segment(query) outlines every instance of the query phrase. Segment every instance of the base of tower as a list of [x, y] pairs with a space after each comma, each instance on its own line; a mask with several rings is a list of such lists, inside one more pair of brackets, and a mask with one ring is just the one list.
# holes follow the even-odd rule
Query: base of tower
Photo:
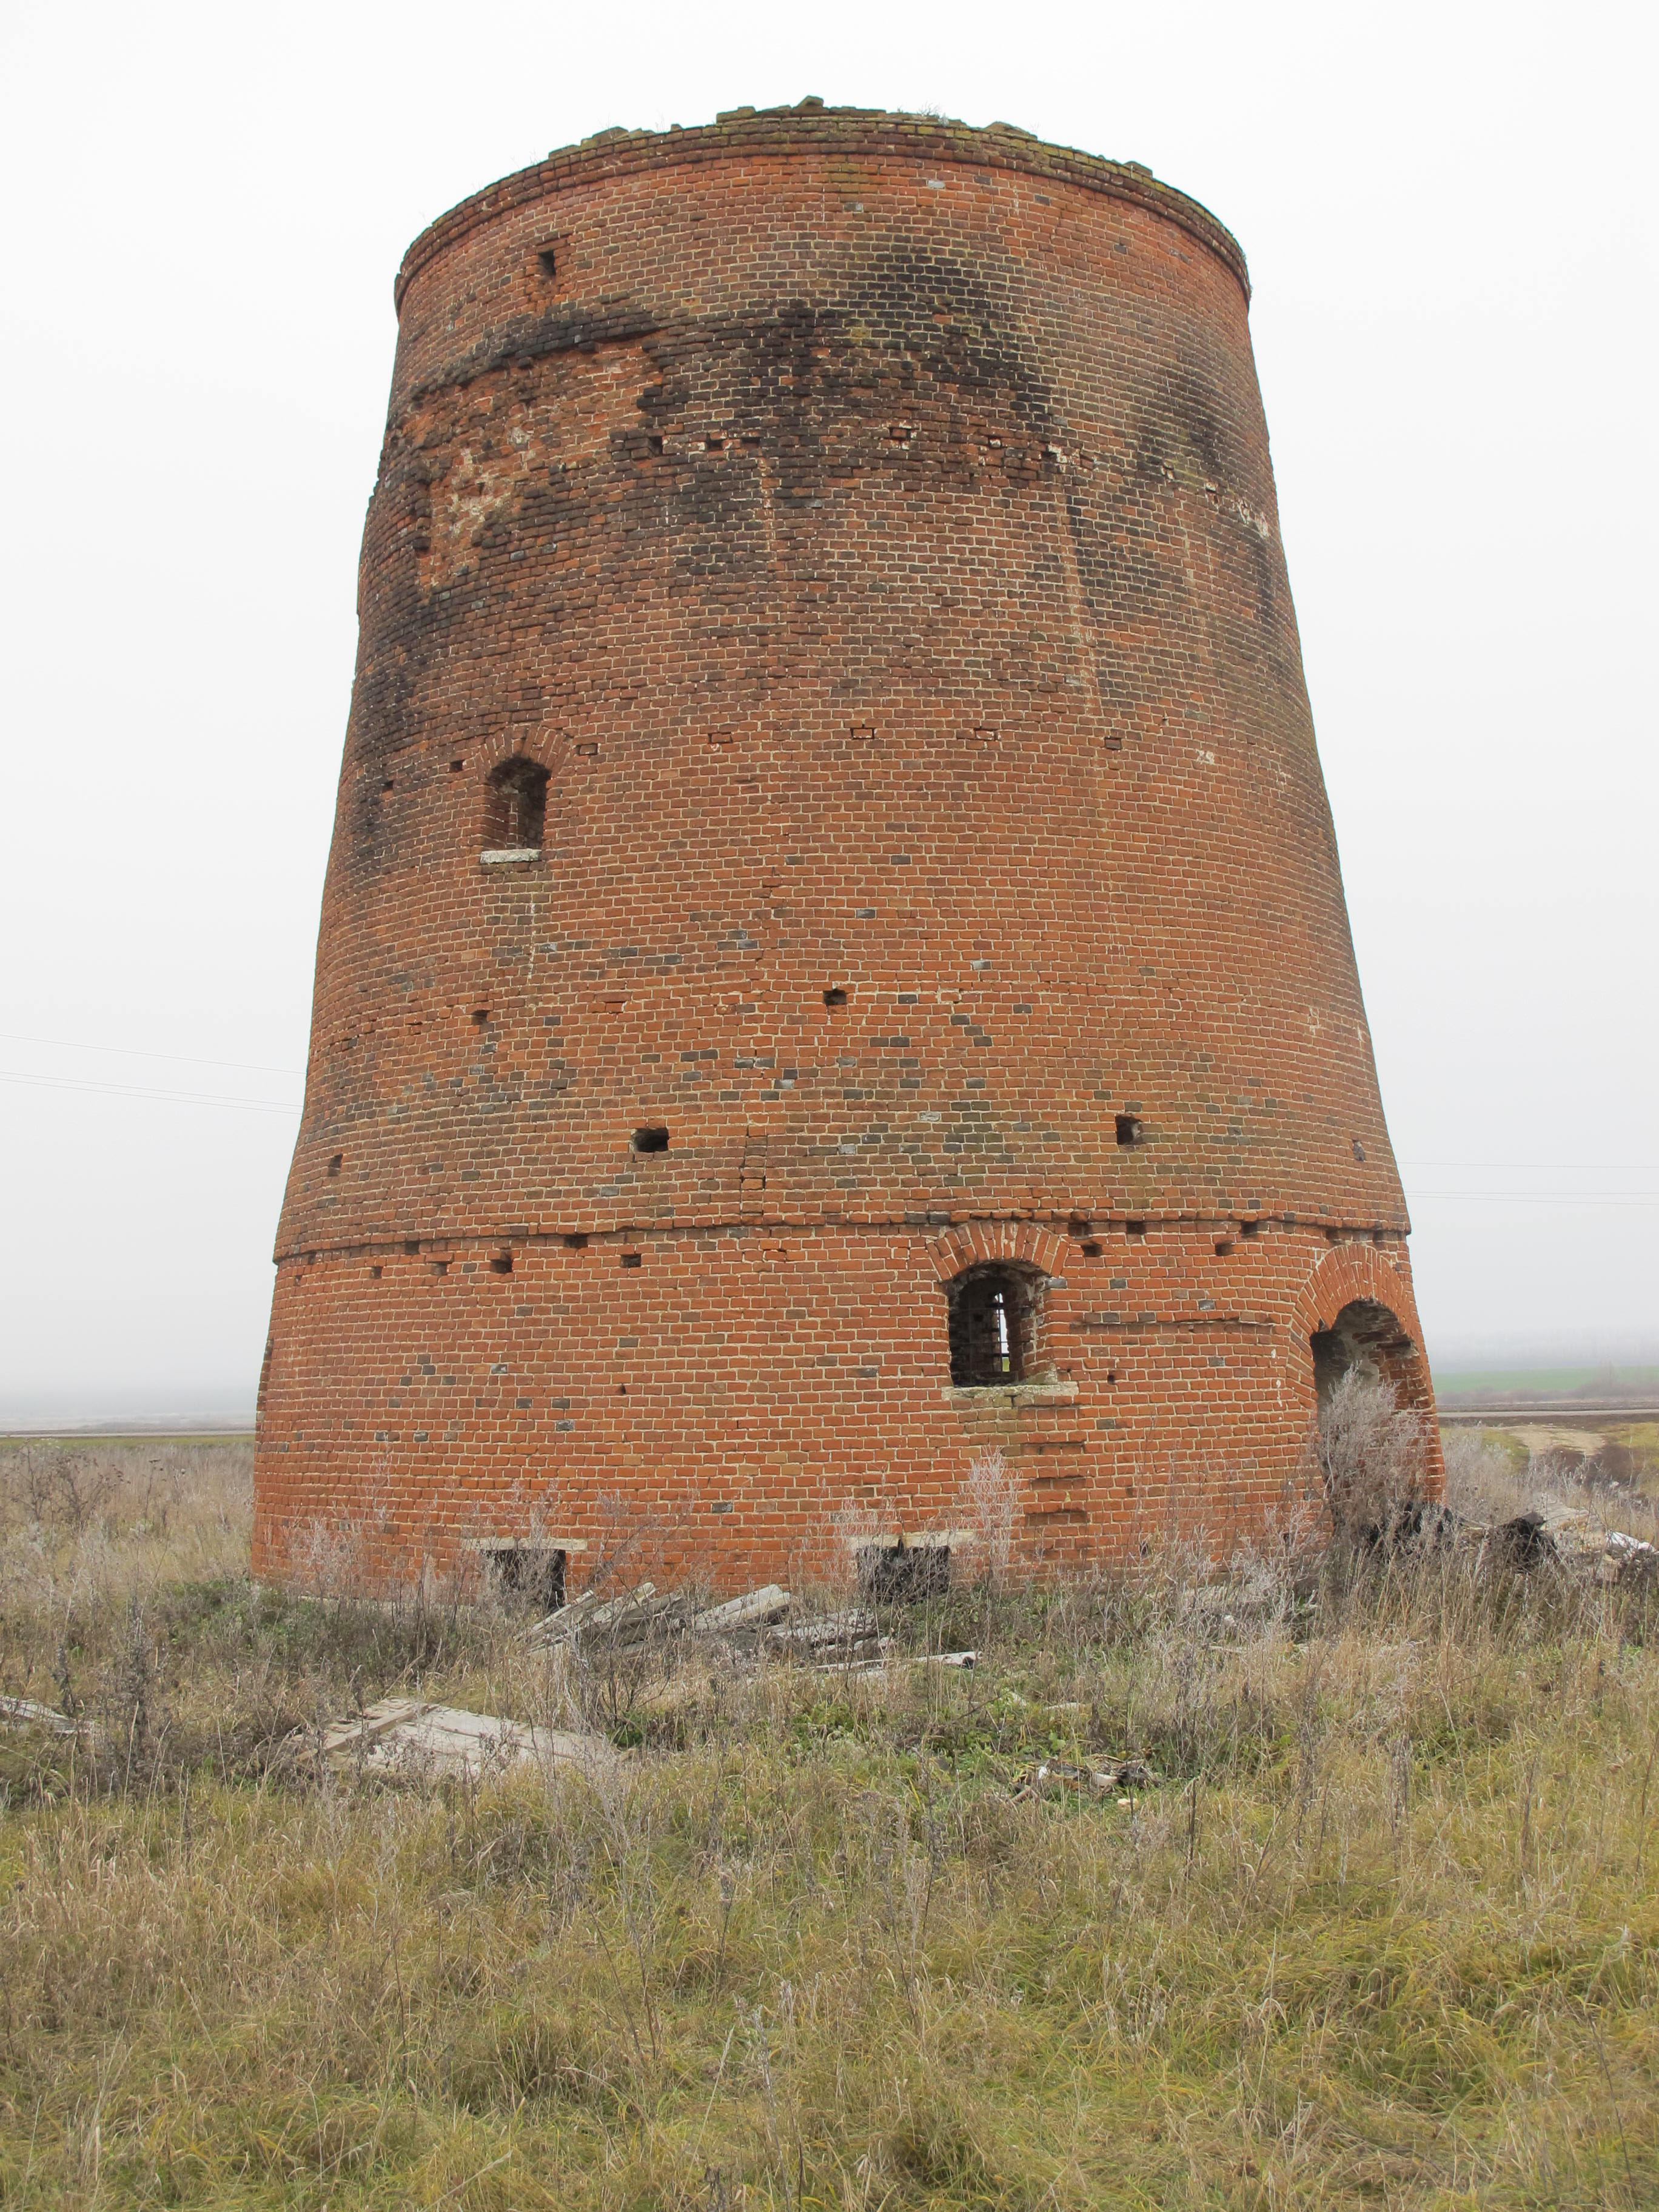
[[[1017, 1574], [1090, 1572], [1176, 1540], [1212, 1554], [1305, 1538], [1322, 1516], [1311, 1448], [1322, 1360], [1364, 1358], [1424, 1413], [1433, 1407], [1403, 1242], [1265, 1220], [1247, 1233], [1231, 1224], [1156, 1221], [1089, 1224], [1087, 1235], [1026, 1221], [965, 1224], [938, 1235], [890, 1225], [743, 1226], [466, 1246], [425, 1238], [284, 1261], [279, 1267], [257, 1437], [254, 1572], [283, 1579], [349, 1569], [361, 1587], [389, 1589], [430, 1577], [477, 1578], [479, 1560], [512, 1540], [558, 1553], [572, 1594], [620, 1555], [724, 1594], [765, 1581], [842, 1577], [865, 1556], [925, 1540], [950, 1550], [951, 1575], [978, 1576], [1012, 1512], [1007, 1563]], [[1030, 1336], [1009, 1353], [1024, 1372], [953, 1383], [951, 1315], [964, 1285], [1000, 1269], [1036, 1298]], [[991, 1446], [1002, 1452], [1009, 1476], [992, 1508], [969, 1468]]]

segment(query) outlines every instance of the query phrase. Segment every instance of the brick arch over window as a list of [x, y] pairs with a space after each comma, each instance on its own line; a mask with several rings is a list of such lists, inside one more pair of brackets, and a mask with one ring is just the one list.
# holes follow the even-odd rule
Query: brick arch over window
[[940, 1284], [947, 1284], [972, 1267], [993, 1261], [1012, 1262], [1035, 1268], [1046, 1277], [1060, 1272], [1066, 1239], [1052, 1231], [1032, 1223], [989, 1221], [960, 1225], [930, 1241], [927, 1249]]
[[1063, 1241], [1054, 1233], [1028, 1224], [992, 1222], [965, 1226], [931, 1243], [928, 1249], [946, 1302], [946, 1327], [951, 1381], [956, 1387], [981, 1388], [1050, 1379], [1054, 1371], [1048, 1340], [1047, 1289], [1060, 1264]]
[[1304, 1285], [1295, 1308], [1289, 1352], [1292, 1376], [1304, 1386], [1310, 1410], [1317, 1405], [1320, 1379], [1315, 1339], [1322, 1339], [1326, 1358], [1344, 1364], [1358, 1353], [1395, 1389], [1400, 1402], [1428, 1416], [1428, 1471], [1431, 1492], [1437, 1495], [1443, 1482], [1443, 1469], [1434, 1414], [1432, 1381], [1409, 1278], [1370, 1247], [1345, 1246], [1326, 1254]]

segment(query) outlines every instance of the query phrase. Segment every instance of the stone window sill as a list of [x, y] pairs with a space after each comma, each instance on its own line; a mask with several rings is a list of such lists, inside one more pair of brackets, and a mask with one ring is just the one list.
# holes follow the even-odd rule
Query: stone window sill
[[962, 1408], [1004, 1399], [1013, 1405], [1073, 1402], [1079, 1397], [1079, 1386], [1073, 1381], [1048, 1381], [1014, 1384], [999, 1383], [980, 1386], [948, 1386], [943, 1394], [946, 1402]]
[[487, 866], [538, 862], [540, 857], [540, 848], [498, 848], [483, 850], [480, 855], [481, 863]]

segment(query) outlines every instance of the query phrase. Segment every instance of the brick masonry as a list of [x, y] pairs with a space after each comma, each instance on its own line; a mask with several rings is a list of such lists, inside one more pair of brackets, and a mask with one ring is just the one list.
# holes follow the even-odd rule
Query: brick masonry
[[[1425, 1409], [1432, 1398], [1410, 1285], [1405, 1206], [1382, 1111], [1298, 652], [1237, 246], [1211, 216], [1141, 173], [992, 130], [806, 106], [666, 134], [604, 134], [468, 201], [416, 241], [400, 273], [393, 398], [361, 562], [359, 657], [320, 929], [307, 1103], [279, 1230], [272, 1330], [260, 1389], [256, 1567], [282, 1573], [314, 1528], [366, 1528], [385, 1578], [453, 1564], [463, 1538], [554, 1527], [576, 1539], [625, 1510], [721, 1587], [786, 1572], [850, 1524], [910, 1533], [959, 1527], [964, 1468], [979, 1443], [1001, 1442], [1022, 1479], [1017, 1543], [1030, 1562], [1103, 1561], [1165, 1534], [1260, 1540], [1301, 1496], [1316, 1395], [1309, 1337], [1355, 1304], [1394, 1316], [1388, 1370]], [[1020, 1389], [951, 1387], [946, 1285], [996, 1261], [1043, 1285], [1037, 1378]], [[517, 760], [546, 771], [545, 819], [533, 858], [485, 860], [493, 773]]]

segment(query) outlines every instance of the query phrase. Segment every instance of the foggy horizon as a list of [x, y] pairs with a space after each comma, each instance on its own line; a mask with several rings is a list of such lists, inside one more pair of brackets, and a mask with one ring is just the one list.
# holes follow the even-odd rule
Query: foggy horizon
[[299, 1115], [318, 921], [355, 660], [356, 564], [397, 338], [391, 283], [405, 246], [444, 209], [534, 159], [615, 123], [657, 128], [819, 94], [831, 105], [927, 109], [1143, 163], [1212, 210], [1243, 245], [1289, 574], [1385, 1110], [1412, 1212], [1411, 1260], [1432, 1371], [1659, 1364], [1659, 1304], [1644, 1247], [1659, 1202], [1659, 1048], [1653, 1018], [1659, 757], [1647, 653], [1656, 565], [1645, 516], [1659, 474], [1647, 394], [1656, 332], [1650, 28], [1615, 9], [1587, 12], [1566, 50], [1549, 10], [1518, 9], [1493, 27], [1421, 9], [1341, 22], [1311, 9], [1047, 12], [1052, 36], [1005, 52], [962, 20], [856, 10], [832, 44], [746, 8], [695, 21], [652, 7], [624, 70], [605, 27], [507, 5], [495, 24], [518, 58], [501, 85], [463, 105], [430, 61], [444, 21], [434, 9], [343, 20], [301, 7], [275, 40], [258, 23], [179, 8], [155, 22], [18, 6], [0, 31], [4, 173], [21, 222], [0, 321], [18, 443], [5, 564], [8, 768], [0, 1073], [10, 1268], [0, 1306], [0, 1427], [251, 1413], [270, 1299], [272, 1239]]

